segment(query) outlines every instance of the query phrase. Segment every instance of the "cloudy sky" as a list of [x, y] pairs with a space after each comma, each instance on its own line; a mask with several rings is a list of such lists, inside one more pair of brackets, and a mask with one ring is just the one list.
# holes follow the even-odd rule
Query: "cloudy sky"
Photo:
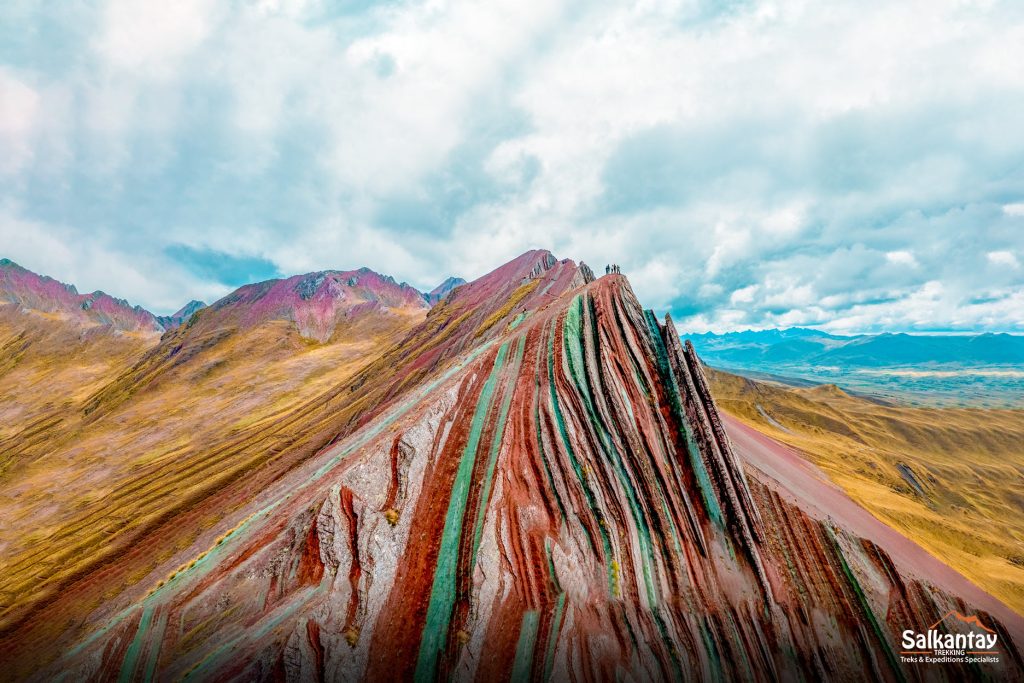
[[450, 274], [474, 278], [529, 248], [542, 247], [595, 266], [618, 261], [646, 306], [672, 312], [684, 332], [803, 325], [837, 331], [1024, 330], [1024, 2], [954, 0], [596, 2], [500, 0], [435, 2], [290, 0], [141, 2], [129, 0], [5, 1], [0, 5], [0, 255], [88, 290], [99, 288], [166, 314], [193, 297], [211, 301], [247, 281], [322, 269], [368, 266], [427, 290]]

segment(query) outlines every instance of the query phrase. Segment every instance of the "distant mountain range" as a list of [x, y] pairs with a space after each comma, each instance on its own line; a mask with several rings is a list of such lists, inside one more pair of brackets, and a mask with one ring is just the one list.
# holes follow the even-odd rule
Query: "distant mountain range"
[[[324, 341], [333, 331], [337, 316], [356, 314], [370, 307], [393, 309], [427, 309], [437, 304], [467, 281], [456, 277], [449, 277], [431, 292], [421, 292], [407, 284], [365, 268], [350, 271], [323, 271], [244, 285], [209, 307], [231, 317], [231, 310], [243, 310], [235, 323], [252, 323], [275, 319], [292, 320], [304, 337]], [[13, 304], [23, 310], [54, 316], [88, 326], [100, 326], [123, 332], [165, 332], [187, 322], [197, 312], [208, 307], [205, 302], [193, 300], [168, 317], [156, 315], [142, 307], [99, 291], [81, 295], [75, 286], [33, 272], [4, 257], [0, 262], [0, 305]]]
[[121, 331], [163, 331], [163, 327], [152, 313], [139, 306], [132, 306], [125, 300], [113, 297], [101, 291], [96, 291], [89, 294], [80, 294], [74, 285], [66, 284], [45, 276], [34, 273], [5, 258], [0, 260], [0, 304], [14, 304], [23, 309], [71, 319], [83, 324], [108, 326]]
[[423, 296], [427, 303], [432, 306], [438, 303], [448, 295], [451, 291], [460, 286], [466, 284], [466, 280], [456, 277], [449, 277], [429, 293], [424, 293]]
[[1024, 336], [988, 333], [975, 335], [912, 335], [903, 333], [874, 335], [840, 336], [803, 328], [790, 328], [782, 330], [744, 331], [719, 335], [711, 333], [688, 336], [701, 356], [710, 365], [739, 368], [756, 367], [763, 370], [769, 367], [805, 366], [809, 367], [872, 368], [916, 366], [1003, 366], [1024, 364]]

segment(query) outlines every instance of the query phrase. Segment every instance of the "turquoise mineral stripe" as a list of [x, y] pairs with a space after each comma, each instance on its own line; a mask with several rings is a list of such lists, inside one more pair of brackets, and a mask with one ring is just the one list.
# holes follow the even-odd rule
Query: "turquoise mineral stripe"
[[653, 579], [653, 571], [654, 560], [652, 539], [646, 516], [640, 506], [638, 497], [633, 483], [625, 469], [621, 455], [615, 447], [609, 431], [595, 407], [588, 379], [584, 365], [584, 352], [581, 339], [583, 335], [582, 317], [583, 313], [583, 297], [577, 296], [573, 301], [566, 315], [565, 336], [564, 342], [567, 348], [571, 375], [575, 384], [583, 399], [591, 425], [599, 436], [603, 453], [613, 462], [615, 471], [626, 494], [635, 525], [639, 532], [638, 537], [641, 553], [641, 564], [649, 606], [655, 610], [660, 602]]
[[511, 371], [512, 380], [505, 388], [504, 397], [501, 405], [498, 419], [490, 447], [487, 468], [478, 506], [473, 539], [472, 553], [470, 567], [475, 567], [477, 553], [481, 540], [488, 502], [492, 486], [494, 474], [510, 406], [516, 387], [516, 380], [523, 355], [525, 346], [525, 335], [519, 338]]
[[135, 679], [135, 672], [141, 650], [145, 642], [145, 638], [151, 622], [154, 609], [151, 604], [143, 610], [136, 633], [126, 652], [118, 678], [118, 683], [124, 683]]
[[567, 516], [565, 507], [558, 493], [548, 457], [544, 447], [544, 443], [541, 431], [540, 404], [538, 399], [535, 409], [535, 419], [537, 443], [537, 447], [542, 459], [544, 466], [546, 475], [553, 495], [559, 508], [561, 519], [565, 520]]
[[507, 355], [508, 345], [507, 341], [499, 349], [490, 375], [482, 388], [472, 420], [468, 439], [455, 477], [441, 540], [438, 559], [422, 637], [415, 675], [416, 681], [433, 681], [436, 677], [438, 659], [445, 645], [452, 611], [455, 601], [455, 586], [458, 554], [465, 512], [472, 479], [472, 473], [483, 428], [493, 401], [494, 390]]
[[547, 654], [545, 659], [544, 680], [549, 680], [553, 670], [556, 647], [559, 634], [566, 601], [566, 593], [562, 592], [559, 595], [548, 638]]
[[143, 675], [143, 682], [148, 683], [154, 679], [155, 672], [159, 657], [160, 648], [164, 635], [168, 619], [168, 614], [166, 610], [162, 610], [160, 614], [157, 616], [155, 625], [151, 629], [153, 635], [149, 638], [150, 646]]
[[533, 659], [539, 623], [539, 610], [529, 610], [524, 613], [512, 671], [509, 679], [513, 683], [529, 681], [532, 668]]
[[669, 635], [667, 625], [657, 608], [653, 608], [652, 612], [662, 638], [663, 642], [667, 644], [669, 654], [673, 668], [674, 680], [679, 681], [684, 681], [684, 676], [681, 664], [675, 644]]
[[[540, 410], [541, 402], [540, 398], [541, 394], [540, 356], [544, 347], [542, 344], [538, 344], [537, 361], [535, 368], [535, 386], [534, 419], [536, 429], [537, 447], [541, 457], [552, 493], [559, 508], [562, 521], [567, 517], [566, 510], [556, 487], [554, 477], [545, 448], [541, 428], [541, 421]], [[545, 335], [547, 328], [545, 325], [544, 331]]]
[[648, 310], [645, 314], [658, 360], [658, 369], [668, 390], [671, 410], [684, 435], [691, 466], [697, 478], [703, 500], [710, 517], [721, 530], [725, 528], [723, 516], [697, 444], [683, 408], [680, 388], [671, 367], [661, 334], [660, 327], [652, 311]]
[[889, 644], [889, 640], [876, 618], [869, 601], [847, 561], [838, 540], [830, 528], [825, 527], [825, 532], [839, 561], [844, 574], [856, 597], [859, 605], [865, 614], [893, 672], [899, 681], [905, 681], [906, 679], [893, 651]]
[[721, 660], [717, 646], [712, 635], [708, 631], [706, 623], [703, 619], [700, 625], [700, 630], [705, 649], [708, 655], [708, 659], [710, 666], [710, 676], [709, 680], [724, 680]]
[[545, 547], [548, 564], [549, 575], [555, 586], [556, 590], [561, 591], [561, 586], [559, 581], [558, 581], [553, 561], [551, 550], [551, 539], [545, 539]]
[[[599, 519], [604, 518], [597, 506], [595, 497], [589, 485], [571, 444], [563, 414], [559, 405], [555, 388], [554, 373], [554, 340], [556, 336], [556, 327], [553, 326], [548, 345], [548, 368], [550, 399], [558, 430], [574, 470], [587, 498], [588, 504], [591, 510]], [[614, 595], [615, 587], [615, 581], [611, 565], [612, 555], [612, 549], [609, 534], [604, 525], [599, 525], [602, 538], [608, 577], [609, 592]], [[590, 533], [581, 521], [581, 526], [589, 537]]]
[[735, 620], [728, 611], [723, 613], [728, 622], [729, 627], [732, 633], [734, 643], [741, 644], [737, 649], [739, 653], [745, 673], [744, 680], [755, 680], [757, 677], [751, 666], [746, 647], [741, 645], [745, 642], [739, 631]]

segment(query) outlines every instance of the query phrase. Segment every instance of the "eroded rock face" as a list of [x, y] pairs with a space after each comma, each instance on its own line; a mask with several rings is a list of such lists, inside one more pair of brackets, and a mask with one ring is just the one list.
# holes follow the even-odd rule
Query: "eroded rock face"
[[[819, 679], [1020, 678], [1020, 622], [1007, 623], [907, 574], [874, 544], [810, 515], [763, 484], [747, 479], [723, 428], [692, 346], [681, 344], [670, 320], [663, 325], [641, 307], [620, 275], [576, 286], [460, 358], [451, 368], [239, 510], [234, 529], [145, 599], [94, 614], [95, 634], [38, 676], [74, 671], [85, 678], [352, 680], [523, 680]], [[1002, 664], [983, 669], [918, 669], [900, 663], [900, 630], [934, 623], [950, 610], [976, 614], [1000, 634]], [[520, 287], [538, 287], [558, 263], [544, 256]]]

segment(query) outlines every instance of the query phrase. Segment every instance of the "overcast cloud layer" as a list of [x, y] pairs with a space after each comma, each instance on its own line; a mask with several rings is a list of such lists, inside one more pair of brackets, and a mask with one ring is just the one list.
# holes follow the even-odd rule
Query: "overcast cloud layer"
[[671, 312], [684, 332], [801, 325], [836, 331], [1024, 330], [1024, 11], [1020, 2], [920, 1], [643, 2], [626, 6], [603, 2], [319, 2], [307, 0], [46, 3], [6, 0], [0, 7], [0, 255], [88, 290], [102, 289], [166, 314], [193, 297], [212, 301], [243, 282], [321, 269], [368, 266], [427, 290], [449, 275], [474, 278], [529, 248], [544, 247], [595, 267], [618, 261], [645, 305]]

